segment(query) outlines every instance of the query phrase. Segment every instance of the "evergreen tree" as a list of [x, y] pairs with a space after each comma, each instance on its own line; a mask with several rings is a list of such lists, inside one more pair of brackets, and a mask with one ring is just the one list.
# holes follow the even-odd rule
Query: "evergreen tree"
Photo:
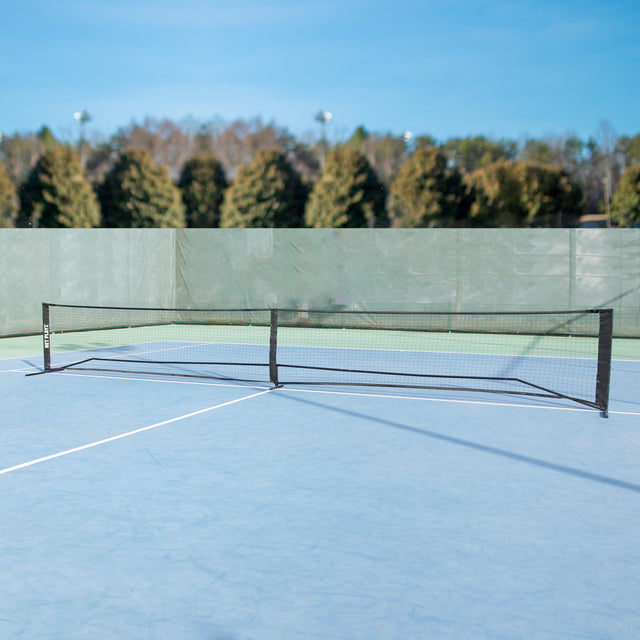
[[521, 227], [527, 215], [523, 200], [521, 183], [513, 162], [502, 159], [474, 172], [468, 177], [467, 182], [473, 190], [474, 198], [470, 213], [470, 225], [477, 227], [505, 227], [510, 228]]
[[220, 227], [268, 228], [297, 227], [303, 226], [303, 212], [307, 192], [299, 176], [294, 170], [283, 153], [277, 150], [260, 150], [255, 156], [251, 165], [240, 167], [234, 180], [226, 191], [221, 209]]
[[624, 162], [626, 166], [634, 164], [640, 163], [640, 134], [630, 138], [626, 136], [621, 137], [618, 142], [619, 151], [624, 155]]
[[60, 142], [56, 139], [54, 135], [48, 126], [43, 125], [37, 133], [37, 137], [42, 143], [44, 147], [45, 151], [58, 147], [62, 146]]
[[21, 212], [20, 224], [45, 227], [84, 228], [97, 227], [100, 222], [100, 210], [95, 193], [84, 175], [79, 158], [76, 153], [67, 148], [54, 146], [44, 153], [35, 165], [21, 191]]
[[623, 227], [640, 226], [640, 164], [633, 164], [626, 169], [613, 196], [611, 204], [611, 217], [613, 222]]
[[501, 160], [473, 173], [468, 179], [475, 192], [475, 200], [471, 210], [471, 220], [474, 226], [491, 227], [570, 227], [575, 226], [581, 213], [582, 195], [580, 188], [571, 181], [566, 171], [556, 166], [543, 166], [530, 163]]
[[18, 212], [18, 205], [17, 190], [6, 169], [3, 164], [0, 164], [0, 228], [14, 227]]
[[566, 171], [559, 166], [555, 165], [544, 166], [527, 163], [517, 163], [523, 190], [524, 205], [526, 212], [525, 226], [541, 228], [564, 227], [576, 227], [581, 213], [581, 206], [583, 198], [581, 189], [571, 181]]
[[186, 226], [185, 213], [179, 189], [174, 185], [165, 165], [155, 166], [149, 152], [140, 150], [130, 150], [121, 154], [111, 171], [107, 174], [99, 192], [102, 208], [103, 224], [107, 227], [142, 228], [180, 228]]
[[319, 228], [366, 227], [388, 227], [388, 216], [385, 208], [386, 192], [385, 187], [379, 180], [366, 158], [357, 150], [345, 147], [334, 151], [328, 155], [321, 177], [315, 185], [308, 201], [305, 216], [307, 226]]
[[466, 224], [472, 198], [469, 191], [463, 181], [460, 172], [456, 169], [448, 169], [446, 159], [441, 150], [435, 147], [418, 148], [413, 156], [404, 163], [391, 186], [390, 207], [395, 227], [451, 227]]
[[182, 192], [182, 197], [186, 210], [187, 223], [189, 227], [219, 227], [220, 209], [228, 183], [222, 165], [214, 155], [201, 155], [190, 158], [183, 167], [178, 185]]
[[350, 139], [346, 144], [351, 147], [359, 151], [362, 151], [362, 146], [365, 140], [369, 137], [369, 133], [364, 126], [360, 125], [357, 128]]

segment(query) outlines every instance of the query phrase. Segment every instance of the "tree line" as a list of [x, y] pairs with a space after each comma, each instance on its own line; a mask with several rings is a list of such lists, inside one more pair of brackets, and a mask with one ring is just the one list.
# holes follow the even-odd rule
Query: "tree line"
[[264, 124], [259, 120], [200, 124], [147, 121], [122, 129], [107, 142], [82, 140], [77, 144], [61, 143], [46, 126], [37, 133], [2, 138], [0, 150], [0, 227], [514, 227], [575, 227], [587, 216], [606, 214], [617, 226], [640, 225], [640, 136], [618, 138], [605, 122], [600, 127], [598, 143], [593, 137], [585, 142], [572, 135], [561, 139], [527, 140], [523, 144], [481, 137], [453, 138], [440, 143], [428, 135], [412, 138], [370, 133], [362, 126], [340, 144], [314, 139], [301, 142], [274, 124]]

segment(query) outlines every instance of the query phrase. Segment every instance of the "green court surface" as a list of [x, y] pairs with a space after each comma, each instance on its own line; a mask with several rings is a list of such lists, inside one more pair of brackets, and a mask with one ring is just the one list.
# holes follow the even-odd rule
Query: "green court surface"
[[[41, 356], [43, 351], [42, 334], [24, 336], [0, 338], [0, 358], [10, 358], [28, 355]], [[489, 354], [510, 354], [515, 355], [527, 353], [530, 344], [536, 340], [527, 341], [516, 335], [512, 340], [505, 341], [504, 336], [493, 342], [483, 335], [483, 343]], [[613, 338], [612, 358], [620, 360], [640, 360], [640, 339], [624, 338]], [[232, 343], [249, 343], [257, 338], [268, 338], [268, 327], [234, 327], [228, 329], [225, 340]], [[310, 329], [292, 329], [283, 333], [282, 344], [295, 346], [309, 344]], [[440, 343], [443, 350], [467, 352], [469, 344], [473, 344], [473, 338], [447, 337], [445, 333], [444, 341]], [[338, 329], [332, 330], [322, 329], [324, 346], [344, 346], [344, 330]], [[367, 330], [351, 331], [350, 342], [353, 347], [371, 347], [371, 337]], [[138, 342], [134, 333], [135, 329], [122, 330], [114, 343], [125, 340], [124, 344]], [[384, 331], [378, 331], [379, 348], [384, 348]], [[93, 337], [104, 344], [105, 331], [100, 331]], [[565, 338], [552, 339], [561, 343]], [[91, 336], [87, 335], [87, 344], [90, 344]]]

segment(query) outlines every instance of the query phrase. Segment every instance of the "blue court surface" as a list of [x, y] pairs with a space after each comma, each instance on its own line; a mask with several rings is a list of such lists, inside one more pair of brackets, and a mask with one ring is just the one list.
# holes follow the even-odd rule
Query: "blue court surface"
[[68, 371], [30, 377], [24, 375], [42, 369], [42, 358], [27, 340], [0, 363], [0, 493], [0, 636], [1, 640], [188, 639], [214, 640], [535, 639], [638, 639], [640, 629], [640, 360], [614, 360], [609, 418], [571, 401], [443, 391], [404, 391], [372, 388], [286, 387], [161, 378], [141, 375]]

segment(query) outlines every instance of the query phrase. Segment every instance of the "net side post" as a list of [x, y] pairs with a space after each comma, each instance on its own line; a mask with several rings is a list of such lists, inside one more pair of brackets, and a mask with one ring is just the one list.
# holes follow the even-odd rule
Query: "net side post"
[[42, 303], [43, 334], [43, 353], [44, 371], [51, 371], [51, 360], [50, 337], [50, 311], [48, 303]]
[[277, 348], [278, 315], [278, 310], [273, 308], [270, 312], [270, 334], [269, 357], [269, 370], [270, 380], [274, 387], [279, 387], [278, 378], [278, 367], [276, 358]]
[[612, 351], [613, 323], [613, 309], [604, 309], [599, 311], [598, 360], [596, 382], [596, 405], [604, 411], [604, 416], [608, 418], [608, 411], [610, 380]]

